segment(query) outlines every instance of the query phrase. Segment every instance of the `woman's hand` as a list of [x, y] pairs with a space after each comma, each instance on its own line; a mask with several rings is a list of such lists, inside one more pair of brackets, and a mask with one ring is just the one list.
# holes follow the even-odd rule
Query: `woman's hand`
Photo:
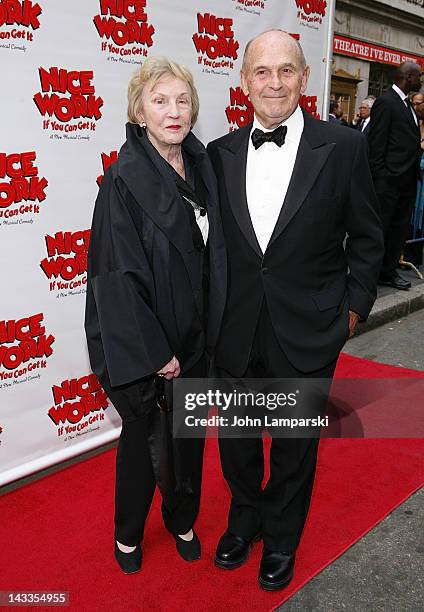
[[178, 360], [174, 355], [171, 360], [160, 370], [156, 373], [160, 376], [164, 376], [166, 380], [171, 380], [171, 379], [180, 375], [180, 365]]

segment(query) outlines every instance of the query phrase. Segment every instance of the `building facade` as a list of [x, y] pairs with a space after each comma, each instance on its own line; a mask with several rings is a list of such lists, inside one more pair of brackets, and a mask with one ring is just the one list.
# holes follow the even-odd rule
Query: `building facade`
[[346, 119], [351, 121], [357, 113], [360, 102], [368, 95], [378, 96], [392, 84], [396, 66], [408, 59], [418, 62], [424, 70], [424, 0], [336, 0], [333, 46], [332, 96], [340, 100]]

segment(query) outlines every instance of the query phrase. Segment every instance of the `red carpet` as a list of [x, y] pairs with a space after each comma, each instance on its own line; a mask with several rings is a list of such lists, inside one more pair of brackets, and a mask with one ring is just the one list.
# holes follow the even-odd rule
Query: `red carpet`
[[[114, 564], [112, 535], [114, 451], [107, 452], [7, 494], [0, 499], [1, 522], [0, 527], [0, 590], [69, 591], [71, 604], [68, 609], [83, 611], [179, 611], [271, 610], [285, 600], [374, 526], [423, 484], [424, 440], [325, 439], [320, 445], [319, 462], [311, 510], [297, 558], [295, 579], [286, 590], [276, 593], [262, 592], [257, 585], [257, 573], [260, 557], [260, 544], [256, 546], [246, 566], [231, 572], [219, 571], [212, 563], [216, 541], [225, 527], [228, 496], [221, 476], [215, 440], [208, 440], [206, 457], [203, 502], [197, 529], [203, 544], [203, 559], [189, 566], [177, 557], [173, 541], [162, 527], [157, 497], [149, 518], [144, 545], [144, 565], [141, 573], [131, 576], [124, 576]], [[379, 364], [343, 355], [336, 370], [339, 377], [423, 377], [424, 373]]]

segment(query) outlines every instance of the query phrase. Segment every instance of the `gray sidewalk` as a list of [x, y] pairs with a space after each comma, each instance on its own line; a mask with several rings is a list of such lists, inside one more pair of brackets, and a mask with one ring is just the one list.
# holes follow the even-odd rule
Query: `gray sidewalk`
[[284, 612], [416, 612], [423, 609], [424, 587], [424, 546], [423, 535], [424, 513], [424, 489], [421, 489], [393, 512], [368, 534], [313, 579], [277, 610]]
[[[411, 289], [407, 291], [400, 291], [390, 287], [382, 286], [378, 286], [378, 292], [377, 299], [367, 321], [358, 325], [356, 336], [381, 326], [388, 322], [405, 316], [420, 309], [424, 308], [424, 281], [417, 278], [416, 274], [410, 270], [402, 270], [400, 273], [402, 277], [410, 281], [412, 285]], [[423, 266], [420, 266], [420, 271], [424, 274]]]

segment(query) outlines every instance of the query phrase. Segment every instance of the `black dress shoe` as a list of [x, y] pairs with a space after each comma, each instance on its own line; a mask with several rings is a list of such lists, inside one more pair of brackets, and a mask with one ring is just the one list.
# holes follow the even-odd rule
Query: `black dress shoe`
[[282, 552], [272, 551], [264, 548], [260, 566], [259, 577], [259, 583], [262, 588], [266, 590], [273, 591], [278, 590], [288, 585], [293, 576], [293, 570], [295, 559], [295, 555]]
[[179, 554], [184, 560], [189, 562], [194, 561], [200, 559], [201, 555], [201, 545], [198, 536], [193, 529], [193, 537], [191, 540], [187, 541], [181, 538], [179, 535], [173, 534], [176, 544], [176, 548]]
[[140, 570], [141, 566], [142, 553], [140, 543], [136, 546], [135, 550], [129, 553], [121, 552], [115, 540], [115, 558], [119, 565], [122, 571], [127, 574], [137, 573]]
[[380, 285], [390, 286], [400, 290], [407, 290], [411, 287], [411, 283], [403, 278], [397, 273], [395, 272], [391, 277], [382, 276], [379, 278], [378, 283]]
[[234, 569], [240, 567], [248, 558], [252, 547], [255, 542], [261, 538], [259, 534], [250, 539], [246, 539], [240, 536], [234, 535], [227, 531], [224, 533], [219, 542], [217, 548], [214, 561], [216, 566], [225, 569]]

